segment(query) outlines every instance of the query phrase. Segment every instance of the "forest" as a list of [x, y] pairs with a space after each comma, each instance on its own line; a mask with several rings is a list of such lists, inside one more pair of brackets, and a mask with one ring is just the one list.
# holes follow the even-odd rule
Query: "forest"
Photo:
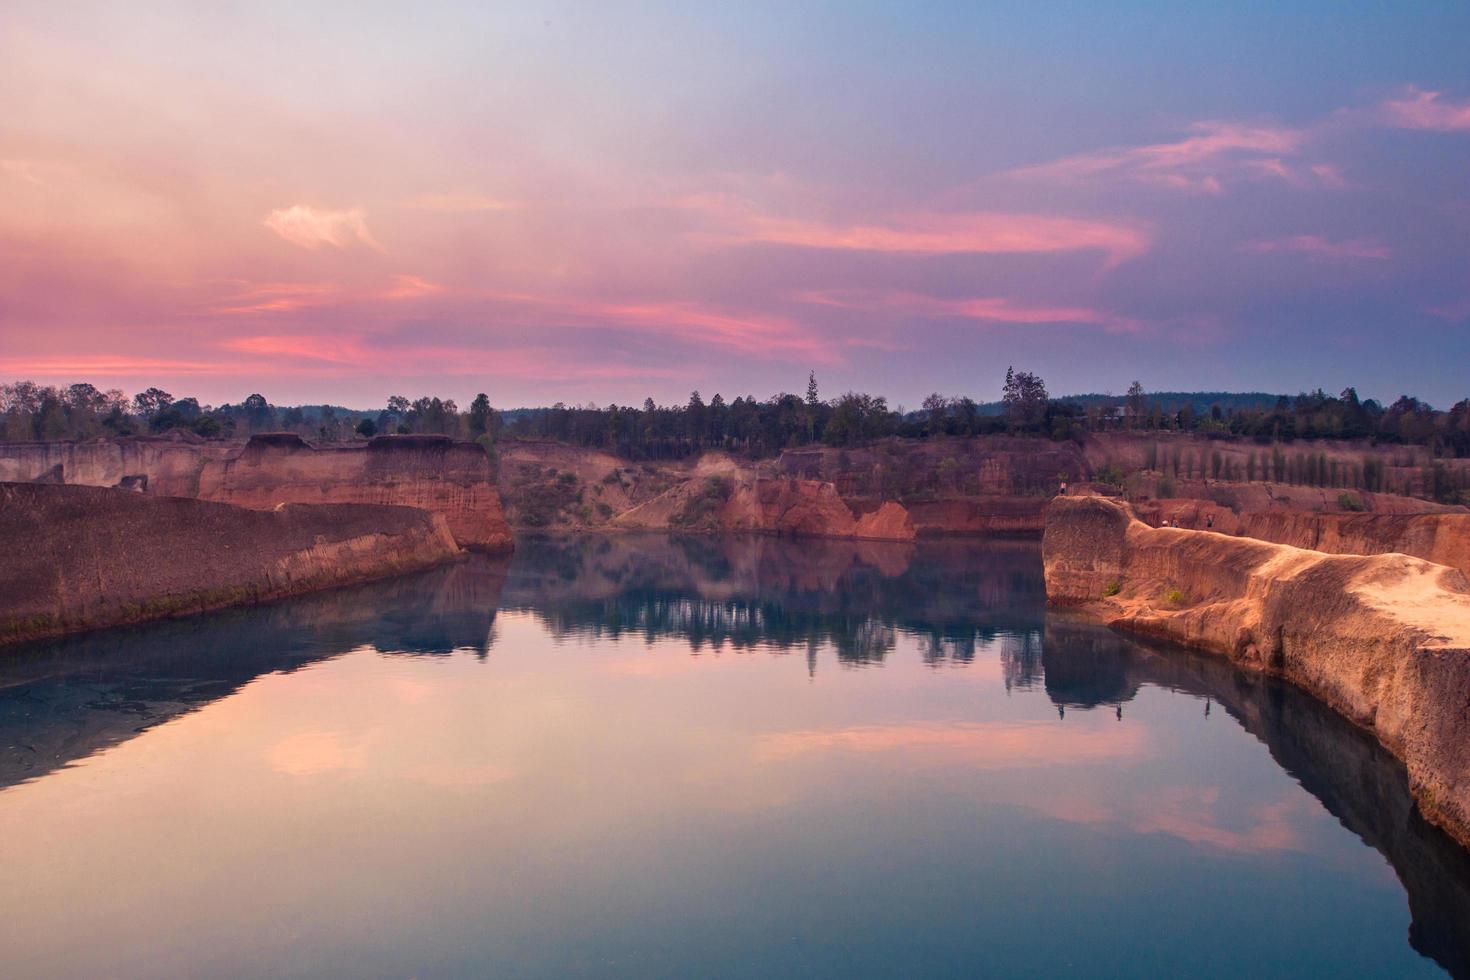
[[640, 405], [565, 405], [496, 411], [486, 393], [478, 394], [464, 410], [452, 398], [391, 396], [380, 410], [354, 410], [328, 405], [277, 406], [255, 393], [238, 403], [212, 406], [152, 386], [131, 396], [82, 382], [59, 388], [22, 381], [0, 385], [0, 440], [12, 442], [63, 440], [187, 431], [206, 439], [242, 439], [259, 432], [290, 431], [328, 443], [387, 434], [442, 434], [492, 445], [503, 439], [552, 440], [613, 451], [632, 459], [676, 459], [716, 448], [758, 458], [805, 445], [856, 446], [879, 439], [1020, 434], [1081, 441], [1088, 432], [1122, 430], [1195, 433], [1211, 439], [1250, 440], [1266, 446], [1316, 438], [1427, 446], [1436, 457], [1470, 457], [1470, 398], [1441, 411], [1407, 394], [1386, 405], [1347, 388], [1335, 397], [1321, 390], [1290, 396], [1221, 397], [1203, 411], [1187, 392], [1152, 397], [1137, 381], [1122, 396], [1051, 397], [1037, 374], [1007, 369], [1001, 402], [986, 405], [966, 396], [929, 395], [915, 411], [891, 408], [886, 397], [850, 391], [824, 400], [811, 374], [804, 395], [704, 397], [695, 390], [683, 404], [659, 405], [650, 397]]

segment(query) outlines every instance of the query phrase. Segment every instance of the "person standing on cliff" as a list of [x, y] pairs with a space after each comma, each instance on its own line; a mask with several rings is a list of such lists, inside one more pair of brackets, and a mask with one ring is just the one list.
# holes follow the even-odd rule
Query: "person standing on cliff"
[[1065, 480], [1060, 481], [1059, 495], [1067, 495], [1067, 484]]

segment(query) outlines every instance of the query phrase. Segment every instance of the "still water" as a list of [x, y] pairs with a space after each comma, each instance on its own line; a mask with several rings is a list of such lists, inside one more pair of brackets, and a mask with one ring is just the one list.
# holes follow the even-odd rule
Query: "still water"
[[1034, 546], [951, 542], [899, 545], [626, 536], [525, 540], [510, 563], [475, 559], [429, 573], [250, 610], [105, 633], [0, 658], [0, 975], [29, 976], [955, 976], [964, 975], [1429, 976], [1470, 970], [1470, 859], [1415, 814], [1401, 768], [1370, 740], [1309, 698], [1204, 657], [1135, 643], [1045, 610], [1039, 553]]

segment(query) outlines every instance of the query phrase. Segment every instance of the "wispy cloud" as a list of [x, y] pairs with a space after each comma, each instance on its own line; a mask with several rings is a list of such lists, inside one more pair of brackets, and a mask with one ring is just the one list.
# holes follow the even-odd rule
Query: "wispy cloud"
[[1027, 324], [1097, 324], [1112, 330], [1131, 331], [1141, 328], [1139, 321], [1087, 307], [1026, 303], [1003, 297], [976, 297], [948, 299], [901, 291], [863, 290], [811, 291], [798, 294], [799, 301], [856, 310], [898, 312], [924, 317], [964, 319], [1000, 323]]
[[315, 249], [328, 245], [338, 248], [344, 248], [354, 243], [360, 243], [378, 251], [385, 251], [382, 245], [376, 241], [368, 229], [363, 211], [359, 208], [338, 211], [324, 210], [298, 204], [282, 209], [272, 210], [264, 220], [263, 224], [287, 241], [304, 248]]
[[289, 312], [328, 304], [336, 300], [341, 292], [333, 283], [266, 283], [253, 286], [233, 294], [226, 299], [223, 304], [212, 309], [213, 313], [231, 315]]
[[1470, 131], [1470, 101], [1457, 103], [1443, 98], [1443, 93], [1410, 87], [1403, 97], [1386, 101], [1381, 105], [1381, 119], [1385, 124], [1402, 128], [1444, 131]]
[[743, 203], [716, 196], [696, 196], [682, 200], [680, 206], [713, 218], [714, 229], [696, 236], [725, 244], [770, 244], [823, 250], [926, 255], [959, 254], [1052, 253], [1095, 250], [1105, 253], [1111, 266], [1144, 253], [1151, 244], [1149, 235], [1139, 226], [1125, 223], [1026, 213], [983, 212], [908, 215], [880, 222], [847, 224], [771, 216]]
[[1119, 178], [1208, 194], [1222, 194], [1226, 180], [1272, 178], [1294, 181], [1321, 177], [1311, 167], [1301, 168], [1286, 163], [1285, 158], [1297, 155], [1308, 137], [1303, 130], [1278, 126], [1214, 120], [1197, 122], [1189, 127], [1189, 134], [1179, 139], [1131, 147], [1115, 147], [1073, 155], [1053, 161], [1008, 171], [1010, 177], [1064, 182], [1080, 182], [1092, 179]]
[[1387, 246], [1374, 239], [1364, 237], [1334, 241], [1315, 235], [1297, 235], [1277, 239], [1253, 241], [1240, 246], [1242, 251], [1267, 254], [1284, 252], [1297, 253], [1326, 258], [1384, 260], [1391, 256]]
[[437, 294], [443, 292], [443, 286], [414, 275], [399, 274], [392, 277], [393, 285], [382, 294], [383, 298], [390, 299], [408, 299]]

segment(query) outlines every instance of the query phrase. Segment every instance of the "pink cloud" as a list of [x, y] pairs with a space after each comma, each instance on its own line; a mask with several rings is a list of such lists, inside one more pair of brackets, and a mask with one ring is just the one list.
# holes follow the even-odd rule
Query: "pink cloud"
[[1141, 325], [1138, 321], [1086, 307], [1027, 304], [1003, 297], [979, 297], [947, 299], [900, 291], [851, 290], [847, 291], [814, 291], [798, 294], [798, 299], [805, 302], [851, 309], [893, 311], [923, 316], [966, 319], [995, 322], [1036, 324], [1059, 323], [1099, 324], [1114, 330], [1137, 330]]
[[944, 214], [915, 214], [871, 224], [840, 224], [807, 219], [775, 217], [762, 213], [750, 204], [720, 195], [693, 195], [677, 201], [678, 208], [710, 218], [714, 228], [694, 237], [723, 244], [770, 244], [826, 250], [925, 255], [960, 254], [1055, 253], [1095, 250], [1107, 253], [1110, 266], [1138, 256], [1151, 247], [1150, 235], [1134, 224], [1025, 213], [979, 212]]
[[290, 243], [313, 250], [327, 244], [340, 249], [357, 242], [379, 251], [385, 251], [368, 230], [363, 211], [358, 208], [337, 211], [318, 209], [298, 204], [282, 209], [272, 210], [263, 221], [264, 225]]
[[213, 360], [192, 360], [123, 355], [102, 354], [98, 355], [67, 355], [13, 358], [0, 358], [0, 374], [39, 379], [61, 379], [72, 381], [82, 378], [155, 378], [171, 375], [212, 375], [231, 376], [239, 373], [239, 365]]
[[1457, 103], [1445, 100], [1442, 93], [1410, 87], [1403, 98], [1386, 101], [1381, 107], [1380, 118], [1388, 125], [1403, 128], [1442, 131], [1459, 131], [1470, 130], [1470, 102]]
[[417, 276], [400, 274], [392, 277], [394, 284], [387, 290], [381, 294], [384, 299], [408, 299], [437, 294], [443, 292], [443, 286]]
[[1390, 254], [1387, 246], [1371, 238], [1360, 238], [1332, 241], [1316, 235], [1297, 235], [1279, 239], [1255, 241], [1241, 246], [1242, 251], [1266, 254], [1284, 252], [1291, 252], [1327, 258], [1375, 259], [1380, 260], [1389, 258]]
[[327, 337], [303, 335], [287, 336], [258, 335], [226, 339], [220, 345], [223, 349], [240, 353], [326, 362], [336, 364], [365, 365], [368, 360], [360, 346], [360, 338], [351, 335]]
[[1296, 184], [1336, 188], [1342, 184], [1334, 166], [1320, 164], [1301, 167], [1287, 160], [1300, 155], [1312, 135], [1309, 130], [1225, 121], [1204, 121], [1192, 124], [1189, 135], [1177, 140], [1132, 147], [1117, 147], [1074, 155], [1046, 163], [1010, 170], [1009, 177], [1072, 183], [1096, 179], [1122, 179], [1215, 196], [1224, 192], [1226, 180], [1274, 179]]
[[267, 283], [254, 286], [234, 294], [225, 301], [226, 305], [214, 308], [211, 312], [228, 315], [288, 312], [310, 307], [325, 305], [334, 301], [340, 294], [338, 287], [329, 283]]

